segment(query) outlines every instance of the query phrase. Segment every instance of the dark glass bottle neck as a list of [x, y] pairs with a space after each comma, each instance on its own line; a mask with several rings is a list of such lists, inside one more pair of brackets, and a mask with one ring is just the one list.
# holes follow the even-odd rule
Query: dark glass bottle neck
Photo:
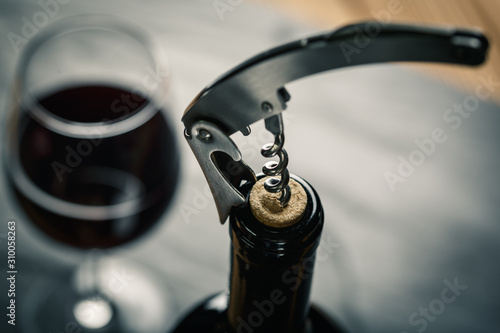
[[[292, 176], [306, 191], [308, 199], [306, 210], [301, 220], [295, 225], [279, 229], [265, 226], [253, 216], [248, 206], [234, 210], [230, 217], [230, 233], [232, 242], [231, 259], [230, 292], [228, 311], [228, 321], [231, 328], [238, 333], [279, 332], [299, 333], [304, 332], [309, 311], [309, 300], [316, 249], [318, 245], [324, 220], [323, 210], [319, 198], [313, 188], [306, 182], [296, 176]], [[243, 188], [244, 193], [248, 193], [251, 188]]]

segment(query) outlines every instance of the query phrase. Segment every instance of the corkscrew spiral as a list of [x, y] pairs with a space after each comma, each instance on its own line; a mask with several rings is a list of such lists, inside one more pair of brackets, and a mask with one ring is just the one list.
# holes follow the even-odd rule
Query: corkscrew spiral
[[291, 191], [289, 185], [290, 177], [288, 169], [287, 170], [289, 159], [286, 150], [283, 148], [285, 140], [283, 129], [283, 122], [281, 114], [267, 118], [265, 121], [266, 127], [270, 132], [274, 134], [274, 143], [268, 143], [263, 146], [260, 153], [266, 158], [272, 158], [278, 155], [279, 161], [270, 161], [264, 164], [262, 171], [265, 175], [270, 177], [265, 181], [264, 186], [267, 191], [271, 193], [276, 193], [281, 192], [281, 195], [279, 199], [281, 207], [285, 207], [287, 206], [291, 196]]

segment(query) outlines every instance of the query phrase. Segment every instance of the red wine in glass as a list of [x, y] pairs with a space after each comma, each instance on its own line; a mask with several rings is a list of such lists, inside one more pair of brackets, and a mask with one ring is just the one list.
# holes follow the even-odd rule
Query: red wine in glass
[[[177, 144], [172, 128], [163, 111], [159, 110], [152, 118], [131, 131], [111, 137], [87, 139], [69, 137], [51, 131], [30, 117], [26, 119], [23, 131], [20, 135], [20, 165], [24, 170], [26, 178], [40, 189], [60, 200], [59, 205], [42, 205], [17, 189], [16, 192], [23, 207], [33, 222], [46, 234], [62, 242], [81, 248], [105, 248], [119, 245], [137, 238], [157, 222], [171, 200], [178, 178], [179, 160]], [[91, 123], [104, 121], [115, 121], [121, 117], [130, 117], [149, 102], [144, 98], [117, 87], [90, 85], [65, 88], [40, 98], [38, 103], [55, 116], [76, 122]]]

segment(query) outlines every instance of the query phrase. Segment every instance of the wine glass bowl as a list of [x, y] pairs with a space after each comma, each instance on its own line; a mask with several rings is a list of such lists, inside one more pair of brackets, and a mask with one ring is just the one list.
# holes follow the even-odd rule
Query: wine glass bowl
[[[48, 235], [62, 242], [83, 248], [108, 247], [119, 245], [138, 237], [155, 224], [171, 200], [177, 182], [179, 166], [177, 142], [167, 114], [162, 108], [166, 77], [152, 51], [152, 44], [136, 32], [132, 36], [130, 27], [108, 18], [92, 17], [91, 24], [83, 24], [89, 17], [80, 17], [57, 25], [29, 44], [21, 61], [10, 126], [9, 161], [8, 168], [15, 191], [23, 208], [35, 224]], [[72, 29], [63, 29], [66, 24]]]

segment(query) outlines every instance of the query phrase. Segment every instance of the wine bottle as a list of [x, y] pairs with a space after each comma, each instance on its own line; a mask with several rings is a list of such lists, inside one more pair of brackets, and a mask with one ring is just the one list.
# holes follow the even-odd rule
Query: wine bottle
[[265, 196], [275, 195], [264, 190], [262, 184], [263, 180], [261, 175], [260, 181], [253, 185], [245, 184], [240, 190], [246, 197], [247, 205], [233, 209], [230, 215], [231, 265], [229, 292], [224, 292], [208, 298], [183, 319], [173, 332], [178, 333], [196, 332], [219, 333], [225, 332], [244, 333], [279, 332], [295, 333], [344, 332], [337, 324], [309, 302], [316, 250], [318, 246], [324, 221], [323, 209], [317, 193], [307, 182], [296, 176], [291, 176], [292, 198], [285, 209], [276, 209], [272, 207], [273, 199]]

